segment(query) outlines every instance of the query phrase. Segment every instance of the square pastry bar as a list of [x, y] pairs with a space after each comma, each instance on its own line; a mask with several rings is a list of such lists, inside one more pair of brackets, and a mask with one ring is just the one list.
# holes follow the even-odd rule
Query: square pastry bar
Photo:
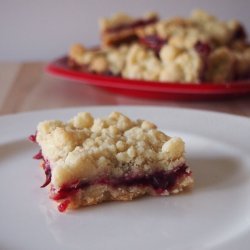
[[112, 200], [127, 201], [144, 195], [163, 196], [178, 193], [192, 186], [193, 181], [189, 167], [185, 164], [184, 151], [184, 143], [181, 138], [171, 137], [158, 130], [156, 125], [148, 121], [142, 120], [132, 120], [123, 114], [116, 112], [111, 113], [108, 117], [94, 119], [90, 113], [84, 112], [79, 114], [66, 123], [58, 120], [46, 121], [40, 123], [37, 128], [36, 136], [31, 136], [31, 140], [39, 144], [41, 151], [33, 158], [41, 160], [41, 165], [45, 172], [46, 180], [42, 187], [49, 186], [50, 192], [50, 198], [59, 202], [59, 211], [90, 205]]
[[99, 48], [92, 48], [88, 49], [84, 45], [76, 44], [71, 47], [68, 56], [68, 65], [74, 69], [95, 74], [105, 75], [139, 80], [150, 81], [180, 83], [192, 83], [199, 84], [208, 83], [221, 84], [236, 81], [250, 79], [250, 43], [245, 29], [242, 23], [236, 20], [222, 20], [202, 10], [196, 10], [191, 13], [190, 17], [177, 17], [169, 19], [162, 19], [155, 13], [150, 13], [139, 18], [135, 18], [123, 13], [118, 13], [108, 18], [104, 18], [100, 21], [101, 43]]

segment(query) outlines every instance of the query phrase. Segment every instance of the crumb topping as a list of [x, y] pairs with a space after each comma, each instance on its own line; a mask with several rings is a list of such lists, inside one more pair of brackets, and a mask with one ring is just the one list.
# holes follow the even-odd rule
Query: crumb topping
[[74, 182], [76, 178], [89, 180], [99, 176], [108, 176], [119, 177], [128, 174], [152, 173], [152, 171], [161, 169], [170, 170], [179, 164], [183, 163], [184, 143], [181, 138], [172, 138], [157, 129], [156, 125], [148, 121], [142, 120], [133, 121], [123, 114], [116, 112], [111, 113], [107, 118], [93, 118], [90, 113], [84, 112], [79, 114], [66, 123], [57, 120], [41, 122], [38, 126], [37, 131], [37, 142], [41, 146], [43, 157], [49, 161], [52, 169], [52, 184], [58, 187], [66, 183]]

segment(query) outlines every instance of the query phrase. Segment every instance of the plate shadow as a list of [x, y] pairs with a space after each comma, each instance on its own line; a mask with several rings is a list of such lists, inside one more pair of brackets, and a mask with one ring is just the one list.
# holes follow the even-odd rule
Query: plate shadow
[[191, 157], [186, 160], [191, 169], [193, 173], [195, 185], [194, 188], [196, 190], [206, 189], [211, 187], [214, 188], [218, 188], [223, 186], [225, 188], [229, 187], [233, 185], [238, 185], [244, 182], [249, 180], [249, 176], [243, 169], [242, 164], [239, 159], [235, 158], [228, 156], [230, 157], [213, 158]]
[[[4, 144], [5, 145], [0, 145], [0, 161], [1, 163], [7, 160], [15, 155], [23, 154], [24, 152], [29, 151], [35, 150], [35, 146], [27, 140], [24, 139], [13, 142]], [[33, 155], [31, 154], [30, 158], [32, 158]], [[37, 150], [38, 152], [38, 147]]]

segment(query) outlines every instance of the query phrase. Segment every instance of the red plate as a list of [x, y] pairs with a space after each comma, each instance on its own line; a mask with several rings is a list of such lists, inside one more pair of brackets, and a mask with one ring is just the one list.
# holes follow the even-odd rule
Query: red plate
[[158, 82], [126, 79], [119, 77], [98, 75], [73, 69], [67, 66], [67, 57], [62, 57], [52, 62], [47, 66], [46, 71], [54, 75], [73, 80], [75, 80], [81, 83], [101, 87], [113, 92], [133, 96], [160, 99], [190, 100], [202, 100], [228, 98], [250, 95], [250, 80], [244, 81], [240, 81], [222, 84], [213, 84], [209, 83], [197, 84], [187, 84], [164, 82]]

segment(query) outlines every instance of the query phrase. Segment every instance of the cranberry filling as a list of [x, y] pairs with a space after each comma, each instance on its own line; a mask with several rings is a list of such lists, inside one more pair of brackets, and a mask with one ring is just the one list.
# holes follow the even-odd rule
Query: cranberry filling
[[33, 134], [35, 135], [30, 135], [28, 138], [31, 142], [36, 143], [36, 139], [37, 133]]
[[153, 188], [157, 193], [161, 193], [165, 190], [170, 190], [174, 187], [180, 177], [191, 174], [186, 171], [188, 167], [184, 164], [171, 171], [157, 171], [150, 175], [146, 176], [125, 177], [117, 178], [110, 178], [112, 179], [104, 178], [100, 179], [93, 182], [77, 181], [69, 185], [64, 185], [58, 190], [51, 186], [51, 194], [50, 198], [57, 200], [64, 199], [76, 193], [78, 190], [86, 188], [93, 184], [104, 184], [109, 185], [113, 187], [126, 186], [124, 187], [139, 186], [149, 186]]
[[79, 189], [83, 189], [88, 187], [92, 184], [90, 182], [82, 181], [78, 181], [74, 182], [69, 185], [64, 185], [58, 190], [56, 190], [52, 185], [51, 189], [51, 193], [50, 198], [55, 199], [53, 200], [58, 200], [63, 199], [72, 195], [76, 193]]
[[33, 159], [39, 160], [43, 160], [42, 165], [42, 167], [44, 170], [46, 178], [44, 184], [40, 187], [42, 188], [47, 186], [51, 181], [51, 169], [49, 161], [44, 159], [41, 149], [37, 154], [33, 156]]
[[44, 159], [42, 154], [41, 149], [37, 154], [33, 156], [33, 159], [40, 160], [40, 159]]
[[149, 35], [151, 36], [146, 36], [140, 39], [140, 43], [141, 43], [155, 51], [158, 55], [163, 45], [166, 44], [167, 40], [166, 40], [154, 35]]
[[68, 199], [65, 200], [58, 205], [58, 209], [60, 212], [64, 212], [67, 208], [69, 205], [71, 201]]
[[[44, 170], [46, 178], [44, 184], [40, 187], [42, 188], [47, 186], [51, 181], [51, 169], [50, 164], [47, 159], [46, 161], [43, 156], [41, 149], [37, 154], [33, 156], [33, 159], [39, 160], [43, 160], [42, 166]], [[34, 135], [30, 135], [28, 139], [32, 142], [35, 143], [37, 143], [36, 139], [37, 135], [37, 131]]]
[[195, 44], [194, 48], [201, 57], [203, 61], [203, 67], [200, 72], [200, 76], [199, 77], [201, 82], [205, 82], [206, 78], [206, 73], [208, 66], [208, 57], [212, 50], [211, 46], [207, 43], [199, 41]]
[[40, 187], [42, 188], [47, 186], [51, 181], [51, 168], [49, 162], [46, 160], [44, 161], [42, 166], [45, 172], [46, 178], [44, 184]]
[[194, 46], [196, 51], [202, 56], [208, 56], [211, 51], [211, 46], [207, 43], [199, 41], [194, 45], [196, 46]]
[[121, 24], [114, 27], [109, 28], [105, 31], [108, 33], [118, 32], [126, 29], [132, 29], [144, 26], [151, 24], [152, 24], [158, 21], [158, 19], [157, 17], [153, 17], [151, 18], [146, 20], [144, 19], [139, 19], [129, 24]]
[[173, 188], [176, 183], [177, 179], [184, 175], [186, 172], [187, 168], [188, 167], [184, 164], [180, 166], [171, 171], [165, 171], [163, 170], [157, 171], [150, 175], [146, 176], [129, 177], [125, 178], [123, 177], [116, 179], [111, 179], [110, 181], [110, 185], [114, 187], [121, 186], [150, 186], [155, 189], [157, 190], [159, 189], [164, 190]]
[[233, 35], [233, 39], [241, 39], [243, 40], [247, 38], [247, 35], [245, 30], [243, 26], [241, 25], [239, 25], [237, 29], [235, 31]]

